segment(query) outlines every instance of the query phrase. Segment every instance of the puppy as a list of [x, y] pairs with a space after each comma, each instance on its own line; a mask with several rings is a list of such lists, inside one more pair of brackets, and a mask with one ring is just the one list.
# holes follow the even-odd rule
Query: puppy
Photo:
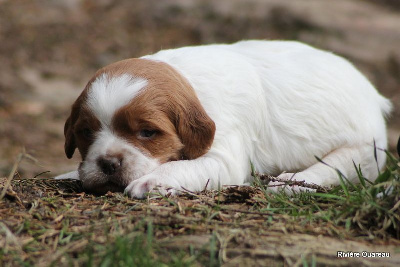
[[[373, 181], [385, 163], [385, 154], [383, 150], [387, 148], [386, 126], [384, 118], [391, 111], [391, 103], [379, 94], [369, 81], [346, 60], [331, 53], [322, 51], [298, 42], [280, 41], [254, 41], [241, 41], [234, 44], [209, 45], [166, 50], [136, 59], [128, 59], [104, 67], [95, 74], [73, 105], [71, 113], [65, 124], [65, 152], [68, 158], [72, 157], [77, 147], [82, 157], [82, 162], [76, 171], [56, 177], [81, 179], [85, 189], [97, 193], [112, 191], [124, 191], [133, 198], [143, 198], [148, 191], [157, 190], [163, 193], [177, 193], [181, 190], [200, 191], [206, 188], [214, 189], [224, 185], [240, 185], [251, 181], [251, 163], [257, 172], [269, 174], [282, 179], [292, 179], [324, 186], [339, 184], [337, 169], [351, 181], [357, 182], [357, 174], [354, 165], [360, 166], [365, 177]], [[316, 157], [321, 158], [324, 163], [319, 162]]]

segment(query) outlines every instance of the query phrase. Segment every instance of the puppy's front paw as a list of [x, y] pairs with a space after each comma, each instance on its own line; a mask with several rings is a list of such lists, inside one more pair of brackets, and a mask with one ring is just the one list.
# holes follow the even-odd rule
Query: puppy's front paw
[[70, 179], [75, 180], [79, 180], [79, 173], [76, 169], [76, 171], [73, 171], [59, 175], [53, 178], [59, 180]]
[[149, 174], [131, 182], [125, 189], [125, 194], [132, 198], [137, 198], [141, 199], [145, 197], [146, 193], [154, 192], [158, 192], [163, 195], [173, 195], [177, 194], [177, 190], [178, 186], [172, 177], [168, 179], [168, 184], [162, 177], [155, 175]]

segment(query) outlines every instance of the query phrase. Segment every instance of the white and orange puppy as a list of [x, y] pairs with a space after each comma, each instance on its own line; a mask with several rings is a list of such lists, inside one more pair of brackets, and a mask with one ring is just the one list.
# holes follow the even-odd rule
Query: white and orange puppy
[[387, 140], [384, 116], [391, 110], [391, 103], [379, 94], [369, 81], [345, 59], [298, 42], [272, 41], [244, 41], [229, 45], [209, 45], [167, 50], [137, 59], [128, 59], [107, 66], [96, 73], [72, 107], [72, 112], [65, 125], [65, 153], [70, 159], [77, 147], [82, 157], [82, 162], [77, 171], [56, 177], [81, 179], [86, 190], [100, 193], [123, 190], [132, 197], [141, 198], [154, 188], [164, 194], [168, 192], [176, 193], [183, 188], [192, 191], [200, 191], [206, 187], [215, 189], [223, 185], [239, 185], [251, 181], [251, 162], [258, 172], [278, 176], [284, 179], [295, 179], [324, 186], [339, 184], [339, 179], [335, 170], [317, 161], [315, 155], [339, 170], [351, 181], [357, 181], [357, 175], [353, 163], [361, 166], [364, 176], [372, 180], [376, 178], [378, 171], [385, 163], [385, 153], [378, 149], [376, 164], [374, 156], [374, 142], [379, 149], [387, 149]]

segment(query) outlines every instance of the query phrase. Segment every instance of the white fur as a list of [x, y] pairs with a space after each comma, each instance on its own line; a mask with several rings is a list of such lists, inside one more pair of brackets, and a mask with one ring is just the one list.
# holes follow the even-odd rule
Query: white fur
[[[384, 116], [390, 112], [391, 106], [390, 102], [379, 94], [366, 78], [346, 60], [331, 53], [322, 51], [298, 42], [272, 41], [244, 41], [229, 45], [212, 45], [165, 50], [143, 58], [165, 62], [173, 67], [190, 82], [204, 108], [216, 125], [215, 137], [211, 148], [208, 153], [196, 159], [169, 162], [161, 165], [149, 164], [154, 167], [152, 172], [144, 171], [145, 165], [132, 167], [132, 175], [126, 178], [131, 182], [125, 191], [132, 197], [141, 197], [157, 186], [162, 193], [166, 193], [169, 187], [174, 188], [173, 193], [183, 188], [193, 191], [199, 191], [206, 187], [215, 189], [223, 185], [238, 185], [251, 181], [250, 161], [254, 166], [257, 172], [277, 175], [281, 178], [290, 179], [294, 174], [294, 179], [322, 185], [334, 185], [339, 183], [337, 173], [331, 168], [317, 161], [315, 156], [322, 158], [324, 162], [340, 170], [349, 180], [356, 181], [357, 177], [353, 164], [360, 164], [364, 175], [372, 181], [377, 177], [378, 169], [374, 157], [374, 139], [378, 149], [387, 149], [386, 130]], [[110, 142], [106, 137], [98, 140], [90, 150], [90, 156], [99, 152], [101, 147]], [[378, 150], [378, 164], [381, 169], [385, 163], [385, 153]], [[133, 147], [131, 153], [132, 163], [137, 160], [145, 162]], [[109, 118], [118, 103], [113, 101], [105, 117]], [[120, 146], [129, 150], [131, 145], [125, 144]], [[144, 81], [135, 81], [141, 87]], [[134, 175], [135, 171], [144, 176]], [[99, 80], [99, 87], [103, 86]]]
[[116, 77], [110, 77], [106, 74], [102, 74], [93, 82], [88, 93], [88, 97], [87, 104], [94, 114], [100, 121], [104, 125], [110, 126], [113, 114], [119, 109], [127, 104], [147, 85], [147, 81], [145, 79], [136, 77], [126, 74]]
[[[136, 197], [140, 197], [155, 184], [177, 185], [193, 191], [203, 190], [209, 178], [208, 188], [216, 188], [220, 185], [242, 184], [251, 180], [250, 161], [258, 172], [276, 175], [289, 180], [296, 171], [295, 179], [326, 186], [339, 184], [339, 179], [336, 171], [317, 161], [315, 156], [322, 158], [325, 162], [338, 169], [352, 181], [357, 181], [357, 176], [353, 164], [360, 164], [364, 175], [372, 181], [376, 178], [378, 171], [374, 156], [373, 140], [379, 149], [387, 149], [386, 130], [384, 116], [390, 112], [391, 106], [390, 102], [379, 94], [366, 78], [346, 60], [331, 53], [319, 50], [299, 42], [271, 41], [245, 41], [230, 45], [212, 45], [161, 51], [155, 54], [143, 58], [166, 62], [175, 68], [191, 83], [207, 113], [216, 123], [217, 129], [213, 145], [207, 154], [195, 160], [172, 162], [162, 165], [149, 175], [131, 183], [125, 191]], [[385, 163], [385, 152], [378, 150], [378, 164], [381, 169]], [[151, 184], [148, 188], [140, 187], [140, 184]], [[174, 181], [168, 182], [172, 176]]]

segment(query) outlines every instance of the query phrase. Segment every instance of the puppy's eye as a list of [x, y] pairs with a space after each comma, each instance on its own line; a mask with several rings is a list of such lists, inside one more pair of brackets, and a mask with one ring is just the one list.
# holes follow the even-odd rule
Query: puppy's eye
[[145, 139], [150, 139], [154, 137], [157, 132], [156, 130], [154, 130], [144, 129], [140, 131], [138, 135], [140, 137], [138, 138]]

